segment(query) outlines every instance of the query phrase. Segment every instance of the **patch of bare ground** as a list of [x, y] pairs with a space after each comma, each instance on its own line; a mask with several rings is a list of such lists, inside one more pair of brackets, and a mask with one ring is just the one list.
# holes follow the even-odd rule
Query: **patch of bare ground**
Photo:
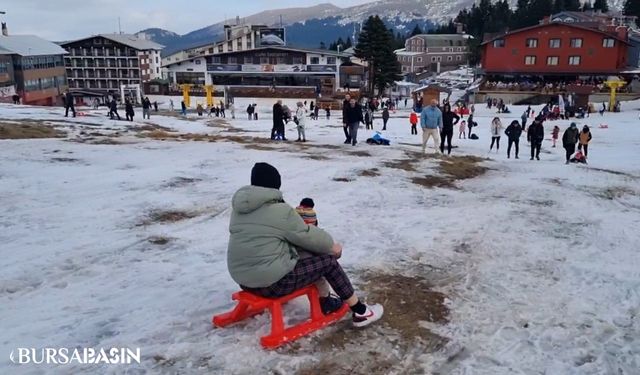
[[154, 123], [148, 122], [144, 122], [144, 125], [134, 126], [128, 126], [127, 128], [134, 131], [150, 131], [159, 130], [167, 132], [173, 131], [170, 128], [161, 126]]
[[54, 128], [53, 126], [49, 126], [40, 121], [16, 120], [17, 121], [12, 120], [11, 122], [0, 122], [0, 139], [32, 139], [55, 138], [62, 138], [66, 137], [67, 133]]
[[172, 239], [168, 237], [162, 236], [152, 236], [148, 238], [147, 237], [147, 241], [155, 245], [165, 245], [169, 243]]
[[177, 188], [182, 187], [196, 183], [202, 181], [202, 179], [194, 178], [181, 177], [177, 177], [172, 179], [164, 185], [164, 187], [169, 188]]
[[72, 158], [57, 157], [49, 159], [53, 162], [57, 162], [70, 163], [76, 163], [80, 161], [79, 159], [73, 158]]
[[400, 169], [409, 172], [413, 172], [417, 171], [415, 165], [416, 161], [411, 159], [402, 159], [398, 160], [388, 161], [384, 163], [384, 166], [389, 168]]
[[152, 210], [146, 214], [142, 221], [137, 226], [142, 226], [155, 224], [159, 224], [172, 223], [181, 221], [191, 219], [199, 215], [199, 213], [194, 211], [168, 210]]
[[595, 196], [603, 199], [612, 200], [620, 199], [626, 195], [637, 195], [635, 191], [627, 187], [621, 186], [614, 186], [601, 189], [593, 193]]
[[633, 175], [625, 172], [608, 169], [602, 168], [588, 167], [588, 169], [592, 171], [596, 171], [615, 175], [627, 177], [634, 179], [636, 179], [640, 178], [639, 176]]
[[369, 157], [372, 155], [367, 151], [350, 151], [352, 152], [348, 152], [348, 154], [359, 157]]
[[363, 170], [358, 173], [359, 176], [366, 177], [375, 177], [380, 176], [380, 173], [378, 168], [373, 168], [371, 169]]
[[314, 360], [296, 373], [300, 375], [323, 374], [376, 374], [399, 373], [422, 373], [417, 357], [426, 353], [432, 353], [444, 347], [448, 340], [432, 332], [421, 323], [447, 324], [449, 311], [445, 304], [445, 294], [433, 291], [425, 279], [394, 274], [378, 273], [373, 272], [365, 275], [363, 289], [367, 291], [369, 300], [381, 303], [385, 308], [385, 314], [380, 321], [365, 329], [354, 329], [347, 318], [311, 340], [311, 345], [291, 345], [283, 349], [290, 353], [313, 354]]

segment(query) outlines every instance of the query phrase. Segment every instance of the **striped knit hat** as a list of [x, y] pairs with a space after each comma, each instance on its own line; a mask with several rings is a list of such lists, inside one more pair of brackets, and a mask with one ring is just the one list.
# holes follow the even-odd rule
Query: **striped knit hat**
[[316, 213], [313, 208], [315, 204], [311, 198], [304, 198], [300, 203], [300, 204], [296, 209], [297, 213], [301, 216], [306, 225], [313, 225], [317, 226], [318, 224]]

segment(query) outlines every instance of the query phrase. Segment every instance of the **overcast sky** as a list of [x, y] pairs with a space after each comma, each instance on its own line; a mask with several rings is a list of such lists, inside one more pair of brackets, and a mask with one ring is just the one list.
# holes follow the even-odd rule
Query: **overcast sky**
[[123, 32], [132, 33], [151, 27], [158, 27], [182, 34], [228, 19], [232, 19], [237, 15], [244, 17], [268, 9], [309, 6], [329, 2], [344, 7], [370, 2], [371, 0], [233, 0], [191, 0], [187, 1], [175, 0], [1, 0], [0, 11], [6, 11], [5, 15], [0, 14], [0, 20], [8, 23], [9, 32], [15, 34], [35, 34], [47, 39], [57, 41], [70, 40], [94, 34], [118, 31], [118, 17], [120, 17]]

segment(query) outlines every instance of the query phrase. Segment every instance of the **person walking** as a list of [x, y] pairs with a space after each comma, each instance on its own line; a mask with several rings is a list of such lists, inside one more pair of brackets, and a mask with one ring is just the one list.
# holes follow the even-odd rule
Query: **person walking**
[[422, 150], [423, 154], [426, 153], [426, 148], [429, 138], [433, 137], [434, 141], [434, 147], [437, 153], [440, 141], [439, 133], [443, 126], [443, 122], [442, 113], [437, 106], [438, 102], [435, 98], [431, 102], [430, 106], [424, 107], [421, 113], [422, 143]]
[[278, 100], [274, 105], [272, 110], [273, 120], [273, 124], [271, 132], [271, 139], [274, 140], [277, 138], [279, 138], [285, 141], [287, 140], [284, 135], [284, 133], [280, 134], [280, 129], [284, 127], [284, 113], [281, 100]]
[[471, 139], [472, 129], [475, 125], [474, 120], [474, 116], [472, 113], [468, 118], [467, 126], [468, 130], [468, 138]]
[[508, 139], [507, 157], [510, 158], [511, 148], [512, 150], [512, 145], [515, 145], [515, 158], [519, 160], [519, 140], [521, 136], [522, 132], [522, 128], [517, 120], [515, 120], [506, 128], [504, 133], [507, 135]]
[[72, 95], [68, 89], [65, 92], [64, 96], [65, 116], [63, 117], [68, 117], [69, 110], [73, 111], [72, 112], [72, 116], [76, 118], [76, 113], [74, 105], [74, 100], [73, 93]]
[[373, 130], [373, 114], [372, 110], [368, 107], [366, 107], [364, 111], [364, 114], [365, 126], [368, 131], [369, 129]]
[[466, 139], [466, 121], [462, 120], [461, 122], [460, 120], [459, 131], [459, 139], [463, 139], [462, 138]]
[[552, 148], [555, 148], [556, 146], [557, 141], [559, 137], [560, 128], [557, 125], [553, 127], [552, 134]]
[[416, 113], [412, 111], [410, 115], [409, 119], [411, 126], [411, 133], [412, 135], [416, 135], [418, 134], [416, 126], [417, 126], [418, 121], [418, 117]]
[[133, 106], [130, 100], [126, 98], [125, 103], [125, 113], [127, 121], [133, 121], [134, 115], [134, 111]]
[[142, 104], [143, 110], [143, 119], [148, 118], [146, 119], [150, 119], [150, 115], [151, 103], [147, 96], [145, 97]]
[[183, 101], [185, 100], [181, 101], [181, 114], [184, 116], [188, 115], [187, 114], [187, 108], [185, 102]]
[[248, 120], [252, 120], [253, 114], [253, 106], [250, 104], [249, 104], [246, 110], [246, 112], [248, 116]]
[[569, 164], [572, 156], [575, 152], [576, 147], [576, 143], [578, 143], [579, 139], [579, 131], [575, 122], [572, 122], [569, 128], [566, 129], [563, 135], [562, 141], [563, 147], [566, 151], [565, 155], [566, 159], [565, 164]]
[[196, 107], [196, 111], [199, 117], [203, 116], [203, 107], [199, 102]]
[[257, 104], [255, 102], [253, 105], [252, 103], [252, 108], [253, 120], [256, 121], [258, 120]]
[[349, 94], [346, 95], [345, 96], [345, 100], [343, 101], [342, 108], [342, 115], [343, 129], [345, 137], [345, 139], [344, 144], [348, 144], [351, 143], [351, 138], [349, 132], [349, 126], [347, 122], [347, 111], [350, 104], [351, 98]]
[[386, 107], [385, 107], [382, 112], [383, 125], [383, 129], [381, 130], [385, 131], [387, 126], [387, 123], [390, 117], [388, 108]]
[[225, 105], [223, 101], [221, 99], [220, 101], [220, 117], [225, 118], [226, 118], [225, 109]]
[[579, 135], [579, 141], [578, 150], [582, 151], [586, 159], [587, 157], [588, 159], [588, 146], [590, 142], [592, 139], [592, 135], [588, 126], [584, 125], [582, 130]]
[[171, 110], [169, 111], [174, 112], [174, 103], [172, 99], [171, 98], [169, 103], [170, 109]]
[[499, 144], [501, 136], [501, 132], [503, 128], [501, 121], [498, 117], [496, 117], [492, 120], [490, 128], [491, 134], [492, 139], [490, 147], [490, 153], [493, 148], [495, 142], [496, 145], [496, 151], [498, 154], [499, 150]]
[[357, 103], [355, 99], [351, 98], [345, 112], [345, 119], [342, 121], [345, 121], [349, 128], [349, 138], [353, 147], [357, 144], [357, 135], [360, 124], [364, 122], [363, 116], [363, 112], [361, 106]]
[[530, 108], [526, 111], [524, 111], [521, 117], [522, 123], [522, 130], [525, 131], [528, 117], [528, 114], [530, 110]]
[[298, 102], [295, 117], [296, 117], [296, 121], [298, 136], [297, 142], [306, 142], [305, 125], [306, 127], [306, 110], [303, 102]]
[[121, 120], [117, 110], [117, 103], [114, 97], [110, 103], [109, 109], [110, 107], [110, 112], [109, 114], [111, 119], [114, 119], [114, 113], [118, 120]]
[[528, 130], [527, 137], [530, 143], [531, 147], [531, 156], [530, 160], [534, 160], [534, 156], [538, 160], [540, 160], [539, 154], [540, 154], [541, 147], [544, 137], [544, 128], [542, 123], [539, 119], [535, 119]]
[[153, 104], [154, 112], [158, 112], [158, 105], [157, 101], [154, 101]]
[[452, 139], [454, 130], [454, 126], [457, 125], [460, 120], [460, 118], [456, 113], [452, 111], [449, 103], [444, 105], [442, 115], [442, 123], [440, 147], [440, 151], [444, 154], [445, 139], [447, 143], [447, 155], [450, 155], [452, 147]]
[[232, 101], [230, 104], [229, 102], [229, 108], [230, 114], [231, 112], [232, 119], [235, 119], [235, 107]]

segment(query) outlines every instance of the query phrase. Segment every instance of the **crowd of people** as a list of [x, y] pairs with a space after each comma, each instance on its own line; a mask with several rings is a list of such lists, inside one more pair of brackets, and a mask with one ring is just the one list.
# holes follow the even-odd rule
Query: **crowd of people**
[[[595, 92], [609, 93], [610, 89], [605, 83], [606, 79], [600, 78], [592, 78], [590, 79], [580, 79], [572, 81], [560, 81], [552, 82], [537, 80], [524, 79], [508, 81], [506, 82], [501, 80], [497, 81], [493, 81], [489, 80], [484, 82], [481, 86], [483, 90], [518, 91], [538, 91], [544, 94], [555, 94], [567, 91], [569, 86], [591, 86]], [[627, 84], [616, 89], [617, 92], [622, 93], [631, 92], [631, 85]]]

